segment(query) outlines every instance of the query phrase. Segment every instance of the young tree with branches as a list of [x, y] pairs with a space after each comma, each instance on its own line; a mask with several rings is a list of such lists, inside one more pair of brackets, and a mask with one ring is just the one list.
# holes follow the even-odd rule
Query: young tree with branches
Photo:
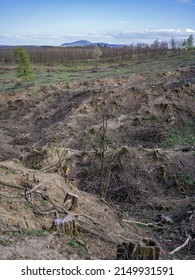
[[32, 66], [32, 64], [28, 54], [25, 48], [16, 48], [14, 51], [14, 58], [16, 63], [18, 67], [17, 68], [17, 73], [18, 77], [23, 78], [21, 79], [27, 80], [31, 79], [34, 73]]

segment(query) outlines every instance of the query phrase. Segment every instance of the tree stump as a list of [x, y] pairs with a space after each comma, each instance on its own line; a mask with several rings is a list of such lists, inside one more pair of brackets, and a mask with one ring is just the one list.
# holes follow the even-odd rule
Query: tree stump
[[58, 231], [59, 231], [65, 234], [66, 235], [70, 236], [72, 238], [76, 238], [78, 237], [78, 233], [76, 223], [74, 219], [74, 217], [73, 213], [70, 213], [62, 219], [61, 218], [55, 219], [54, 223], [54, 227], [57, 227]]
[[117, 260], [159, 260], [160, 258], [160, 249], [158, 245], [153, 240], [149, 239], [143, 239], [141, 243], [140, 244], [136, 244], [132, 242], [128, 243], [124, 242], [122, 244], [118, 245], [117, 252]]
[[66, 193], [64, 200], [64, 204], [63, 207], [67, 210], [72, 212], [78, 209], [78, 198], [75, 194], [71, 193]]

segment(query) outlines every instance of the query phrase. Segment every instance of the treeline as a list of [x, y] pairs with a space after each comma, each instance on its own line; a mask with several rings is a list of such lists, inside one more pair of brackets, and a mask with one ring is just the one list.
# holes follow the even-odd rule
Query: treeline
[[[155, 40], [152, 44], [139, 43], [136, 45], [130, 45], [119, 48], [101, 47], [101, 53], [102, 51], [101, 60], [103, 62], [113, 62], [130, 60], [134, 57], [143, 58], [160, 56], [164, 56], [176, 54], [180, 54], [186, 51], [190, 51], [194, 49], [193, 45], [194, 41], [193, 37], [191, 34], [187, 40], [177, 40], [172, 38], [170, 42], [164, 41]], [[49, 66], [60, 64], [65, 64], [72, 61], [81, 60], [93, 60], [93, 55], [94, 47], [89, 46], [85, 47], [25, 47], [33, 64], [41, 64]], [[0, 64], [11, 65], [15, 64], [13, 52], [13, 48], [0, 48]]]

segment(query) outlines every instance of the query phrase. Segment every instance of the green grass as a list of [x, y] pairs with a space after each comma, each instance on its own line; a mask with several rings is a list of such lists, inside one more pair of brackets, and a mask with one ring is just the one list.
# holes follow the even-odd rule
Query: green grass
[[4, 166], [0, 165], [0, 172], [1, 170], [4, 171], [9, 172], [13, 174], [20, 174], [20, 171], [14, 170], [12, 170]]
[[75, 249], [76, 249], [77, 253], [80, 255], [85, 256], [90, 254], [88, 253], [86, 248], [80, 244], [80, 243], [73, 239], [70, 239], [67, 243], [67, 244]]
[[186, 186], [187, 186], [191, 187], [195, 185], [195, 181], [192, 177], [188, 175], [184, 172], [183, 171], [179, 171], [177, 174], [177, 178], [180, 183]]
[[150, 77], [150, 82], [155, 82], [159, 80], [159, 75], [166, 71], [171, 71], [178, 67], [188, 66], [192, 64], [193, 60], [195, 60], [195, 54], [190, 55], [184, 54], [186, 55], [181, 55], [170, 57], [149, 58], [145, 57], [141, 59], [137, 58], [127, 61], [120, 61], [111, 63], [105, 62], [100, 62], [98, 66], [98, 70], [96, 73], [94, 70], [94, 66], [93, 61], [89, 60], [83, 61], [74, 61], [67, 63], [63, 65], [52, 66], [52, 67], [40, 65], [34, 65], [35, 77], [30, 81], [22, 81], [17, 78], [16, 67], [14, 66], [5, 67], [0, 65], [0, 93], [12, 93], [16, 91], [24, 89], [28, 86], [39, 88], [39, 87], [53, 85], [58, 83], [62, 84], [66, 84], [72, 81], [79, 80], [89, 80], [97, 78], [117, 76], [136, 74], [153, 73]]
[[8, 239], [0, 238], [0, 245], [7, 246], [9, 246], [13, 244], [13, 241], [12, 241]]
[[166, 138], [165, 139], [162, 146], [169, 147], [176, 145], [194, 145], [195, 143], [195, 129], [193, 125], [188, 123], [184, 123], [178, 128], [172, 128], [167, 130]]
[[170, 245], [169, 247], [168, 245], [168, 251], [170, 251], [170, 252], [174, 250], [176, 247], [174, 245]]
[[24, 230], [20, 232], [21, 235], [28, 236], [44, 236], [48, 234], [49, 233], [45, 230], [41, 230], [27, 229], [28, 230]]
[[123, 221], [119, 221], [120, 226], [123, 228], [127, 227], [126, 226], [126, 225]]

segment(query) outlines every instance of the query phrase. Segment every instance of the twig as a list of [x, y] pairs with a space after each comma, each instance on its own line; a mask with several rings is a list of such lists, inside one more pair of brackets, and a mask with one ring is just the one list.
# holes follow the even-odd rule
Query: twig
[[10, 184], [6, 182], [0, 181], [0, 185], [7, 187], [13, 188], [17, 189], [22, 190], [22, 188], [15, 185]]
[[37, 184], [39, 185], [36, 185], [28, 191], [26, 191], [26, 195], [28, 195], [35, 191], [37, 188], [41, 187], [41, 184]]
[[146, 223], [130, 220], [125, 220], [123, 219], [122, 221], [127, 223], [134, 224], [142, 225], [148, 227], [152, 227], [163, 228], [157, 225], [159, 224], [150, 223]]
[[178, 247], [174, 249], [174, 250], [170, 252], [170, 255], [173, 255], [174, 254], [186, 246], [192, 238], [191, 235], [189, 235], [184, 243]]
[[103, 110], [102, 130], [101, 140], [100, 145], [100, 152], [101, 168], [100, 185], [100, 196], [101, 198], [105, 198], [105, 190], [106, 188], [104, 179], [105, 167], [105, 158], [106, 142], [105, 144], [107, 129], [107, 120], [106, 116], [107, 110], [106, 112], [105, 102], [102, 104], [104, 105]]
[[[82, 216], [92, 221], [94, 224], [99, 225], [100, 225], [100, 223], [96, 221], [91, 217], [83, 213], [78, 216]], [[78, 218], [78, 220], [79, 220], [79, 219]]]
[[20, 199], [24, 198], [24, 196], [7, 196], [3, 194], [0, 194], [0, 196], [10, 199], [15, 199], [19, 198]]
[[104, 231], [102, 229], [102, 233], [101, 234], [92, 230], [88, 227], [88, 228], [84, 226], [79, 223], [78, 225], [77, 223], [77, 225], [79, 229], [87, 232], [93, 235], [97, 236], [101, 239], [107, 242], [113, 243], [114, 244], [118, 244], [115, 240]]

